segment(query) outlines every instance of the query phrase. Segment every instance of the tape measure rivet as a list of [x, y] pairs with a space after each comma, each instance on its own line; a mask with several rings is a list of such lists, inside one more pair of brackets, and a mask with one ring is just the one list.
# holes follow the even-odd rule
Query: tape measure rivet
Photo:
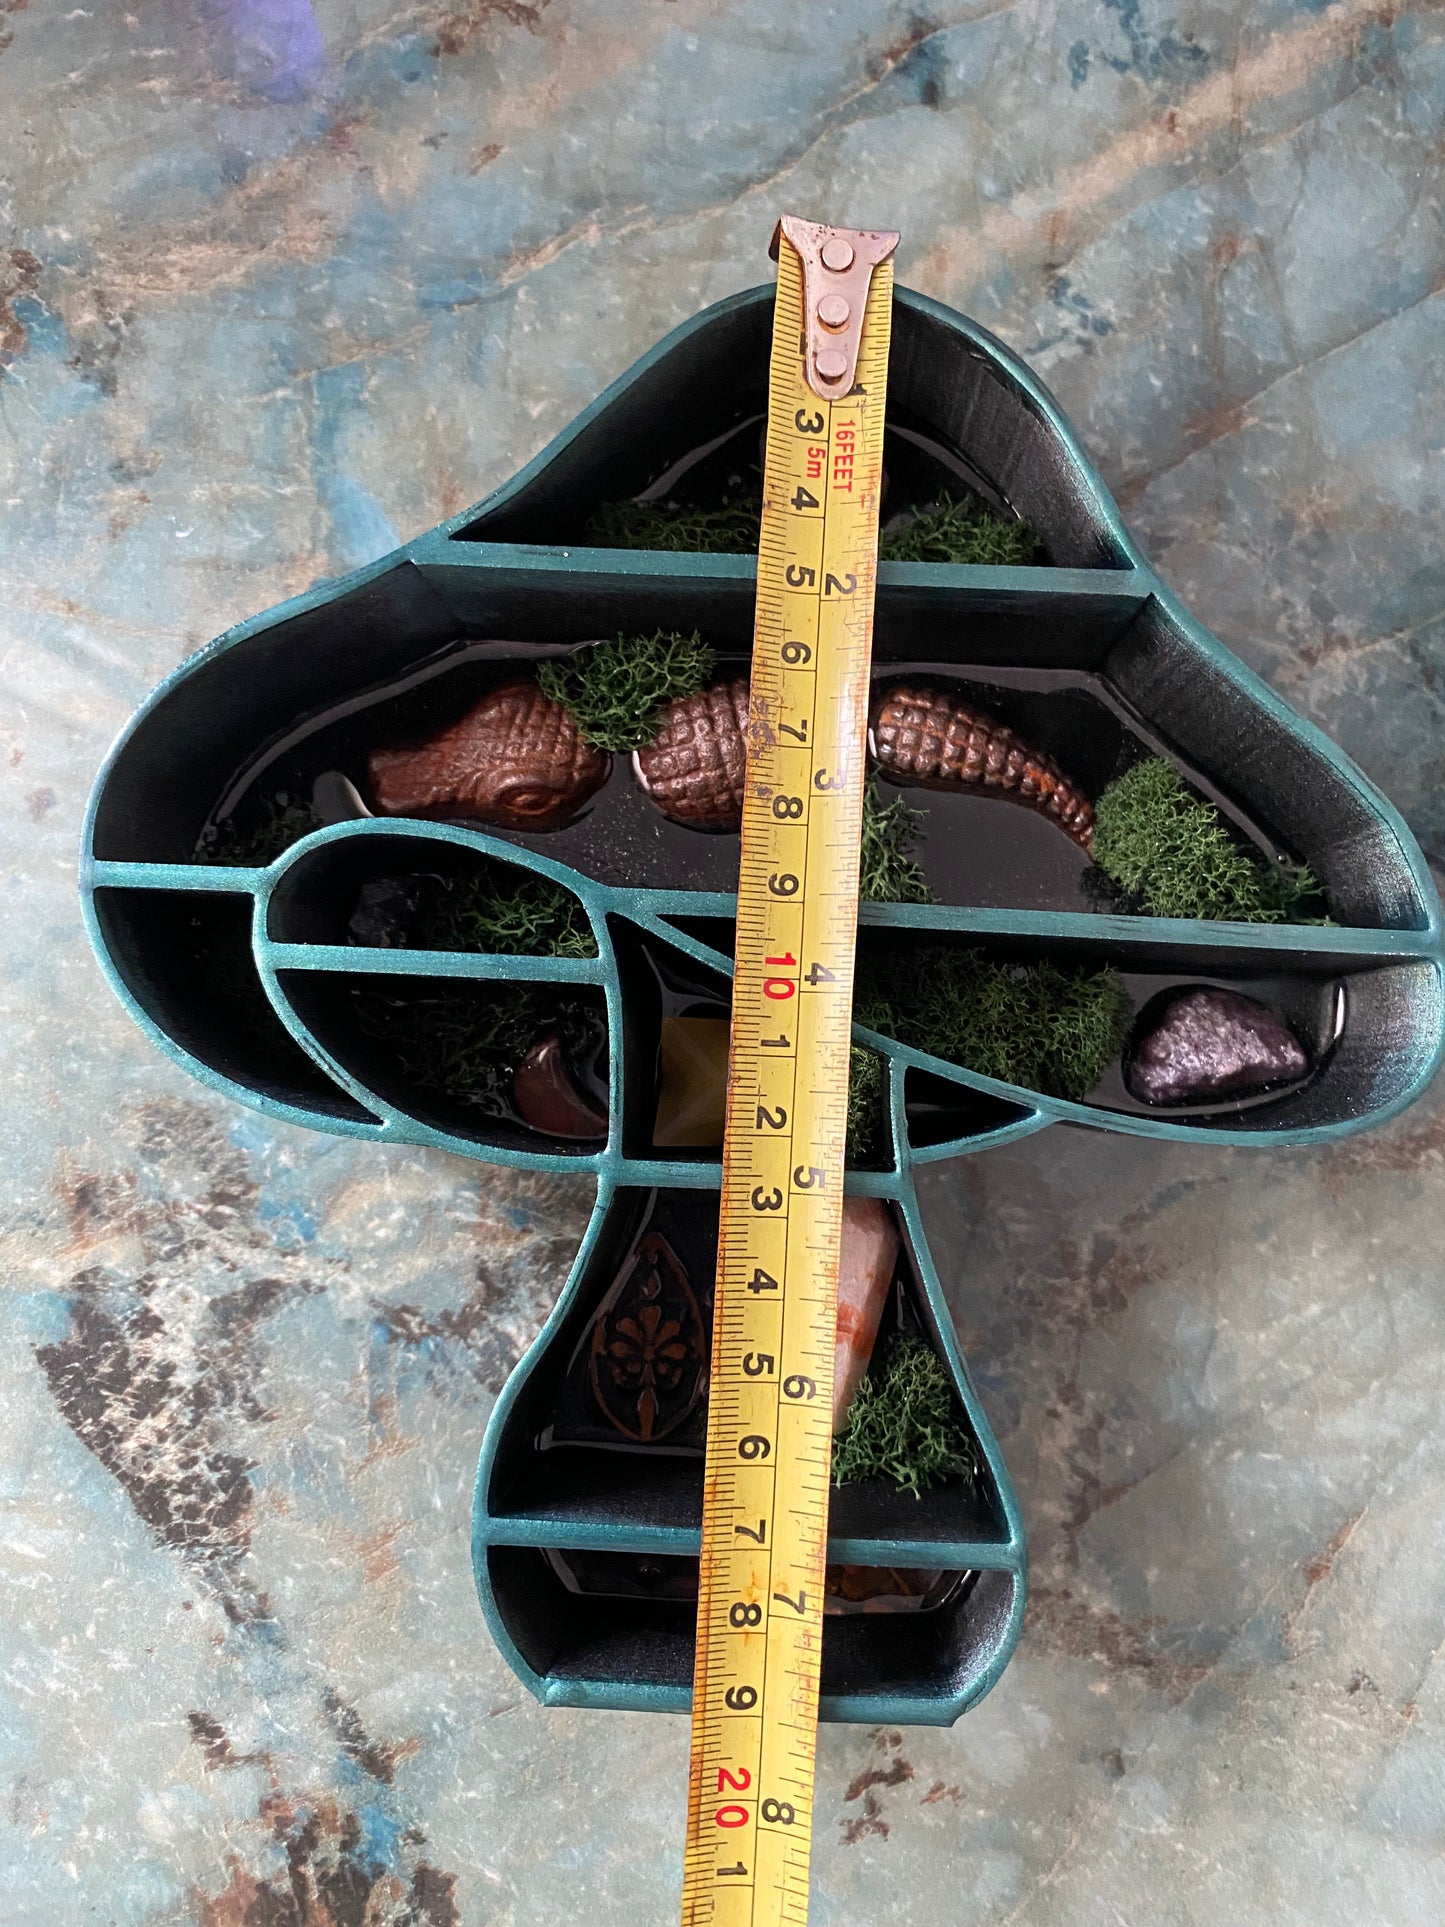
[[829, 239], [824, 245], [821, 251], [821, 258], [824, 265], [831, 271], [839, 273], [846, 272], [852, 265], [855, 258], [854, 248], [845, 240], [836, 236]]
[[830, 294], [822, 298], [819, 302], [817, 311], [819, 320], [826, 326], [833, 329], [840, 329], [847, 324], [850, 314], [850, 308], [847, 299], [840, 294]]
[[823, 348], [814, 356], [814, 365], [820, 377], [829, 382], [841, 380], [848, 368], [848, 357], [840, 348]]

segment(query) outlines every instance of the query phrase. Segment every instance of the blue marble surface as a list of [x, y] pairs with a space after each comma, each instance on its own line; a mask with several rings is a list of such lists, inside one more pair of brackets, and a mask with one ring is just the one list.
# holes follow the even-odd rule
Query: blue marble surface
[[[109, 737], [166, 669], [229, 623], [382, 552], [503, 480], [658, 336], [711, 299], [760, 281], [777, 212], [901, 226], [900, 278], [967, 311], [1031, 357], [1080, 427], [1146, 548], [1202, 618], [1365, 766], [1445, 864], [1445, 295], [1440, 163], [1445, 15], [1439, 4], [950, 4], [731, 0], [159, 0], [134, 10], [0, 0], [0, 792], [8, 899], [2, 927], [0, 1745], [5, 1921], [159, 1927], [514, 1927], [672, 1919], [679, 1885], [686, 1733], [682, 1722], [542, 1711], [523, 1697], [483, 1633], [466, 1556], [471, 1470], [491, 1400], [547, 1308], [586, 1219], [588, 1188], [275, 1128], [188, 1083], [122, 1017], [84, 945], [73, 878], [83, 800]], [[1033, 1530], [1033, 1608], [1019, 1655], [996, 1693], [953, 1732], [823, 1731], [813, 1919], [998, 1927], [1423, 1927], [1445, 1914], [1445, 1312], [1440, 1297], [1445, 1101], [1438, 1093], [1386, 1131], [1320, 1152], [1178, 1147], [1058, 1130], [923, 1178], [933, 1249]]]

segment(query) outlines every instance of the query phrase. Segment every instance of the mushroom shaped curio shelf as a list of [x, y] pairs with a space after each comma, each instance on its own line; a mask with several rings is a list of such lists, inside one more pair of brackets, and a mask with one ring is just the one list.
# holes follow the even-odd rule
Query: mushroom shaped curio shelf
[[[476, 1582], [493, 1636], [524, 1683], [547, 1704], [682, 1711], [690, 1702], [737, 843], [724, 806], [657, 748], [598, 747], [565, 704], [608, 638], [705, 663], [706, 689], [676, 697], [674, 746], [725, 731], [752, 642], [756, 504], [774, 290], [766, 286], [718, 303], [663, 341], [511, 482], [473, 509], [374, 564], [238, 626], [179, 666], [136, 714], [100, 773], [86, 824], [82, 884], [92, 940], [115, 990], [158, 1045], [212, 1088], [280, 1120], [522, 1168], [594, 1174], [596, 1210], [549, 1318], [499, 1398], [481, 1448], [472, 1531]], [[922, 1359], [946, 1447], [913, 1485], [859, 1457], [831, 1500], [822, 1718], [949, 1724], [997, 1680], [1020, 1634], [1026, 1537], [1004, 1463], [957, 1343], [914, 1200], [914, 1169], [1062, 1125], [1222, 1144], [1322, 1142], [1385, 1120], [1413, 1101], [1436, 1068], [1444, 1025], [1440, 907], [1408, 829], [1370, 782], [1194, 620], [1150, 569], [1050, 394], [1015, 354], [959, 314], [904, 289], [895, 298], [874, 654], [875, 884], [860, 913], [849, 1191], [879, 1253], [870, 1398], [885, 1399], [884, 1364]], [[982, 560], [935, 560], [948, 518], [983, 532]], [[1172, 834], [1184, 874], [1148, 869]]]

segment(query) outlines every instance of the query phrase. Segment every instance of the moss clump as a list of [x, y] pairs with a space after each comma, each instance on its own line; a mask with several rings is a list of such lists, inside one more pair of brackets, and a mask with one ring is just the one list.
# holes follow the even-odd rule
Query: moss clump
[[851, 1049], [847, 1115], [847, 1161], [854, 1164], [877, 1159], [887, 1142], [888, 1063], [881, 1054], [867, 1047], [854, 1044]]
[[958, 502], [943, 494], [934, 506], [913, 514], [907, 522], [880, 534], [879, 559], [903, 562], [948, 563], [1000, 566], [1026, 566], [1046, 561], [1043, 545], [1036, 532], [1026, 523], [999, 515], [975, 501]]
[[411, 1087], [492, 1116], [510, 1114], [511, 1080], [525, 1052], [548, 1030], [557, 1029], [570, 1062], [584, 1063], [605, 1038], [605, 1023], [594, 999], [553, 986], [496, 983], [485, 986], [441, 986], [417, 995], [399, 996], [366, 986], [351, 992], [356, 1023], [366, 1035], [382, 1043]]
[[1304, 901], [1320, 893], [1317, 881], [1305, 866], [1272, 863], [1235, 843], [1215, 807], [1191, 792], [1172, 763], [1155, 757], [1135, 765], [1105, 790], [1097, 805], [1091, 853], [1098, 868], [1148, 914], [1166, 917], [1268, 923], [1290, 921]]
[[701, 508], [670, 499], [665, 501], [620, 501], [601, 505], [584, 527], [586, 541], [604, 547], [702, 553], [757, 553], [762, 505], [760, 478], [739, 484], [714, 508]]
[[[601, 505], [584, 526], [584, 539], [599, 546], [693, 553], [757, 553], [762, 506], [761, 476], [754, 476], [733, 486], [717, 506], [705, 508], [672, 498], [658, 501], [619, 501]], [[1046, 561], [1043, 543], [1029, 524], [998, 514], [976, 500], [957, 501], [945, 493], [935, 503], [880, 534], [879, 559], [892, 561], [1023, 566]]]
[[876, 1478], [889, 1478], [918, 1498], [927, 1487], [957, 1475], [976, 1480], [979, 1468], [976, 1446], [960, 1424], [946, 1370], [932, 1349], [917, 1337], [900, 1336], [859, 1385], [843, 1429], [833, 1441], [832, 1482], [840, 1486]]
[[572, 893], [546, 877], [498, 867], [431, 886], [421, 901], [410, 940], [413, 947], [448, 951], [491, 952], [508, 955], [590, 958], [598, 954], [596, 942], [582, 905]]
[[923, 816], [900, 795], [889, 805], [883, 806], [877, 775], [870, 774], [864, 788], [859, 877], [859, 897], [863, 901], [927, 903], [935, 901], [922, 871], [908, 852]]
[[322, 827], [322, 820], [307, 803], [282, 791], [247, 800], [239, 823], [234, 816], [223, 819], [203, 832], [194, 851], [195, 862], [260, 868], [272, 862], [296, 841]]
[[925, 946], [905, 956], [860, 958], [854, 1018], [869, 1028], [973, 1071], [1032, 1090], [1075, 1100], [1084, 1099], [1123, 1049], [1133, 1012], [1131, 1002], [1113, 971], [1067, 970], [1047, 961], [1018, 966], [990, 961], [981, 951]]
[[537, 676], [544, 694], [570, 711], [585, 739], [599, 749], [625, 753], [647, 746], [656, 736], [664, 707], [677, 698], [695, 693], [712, 679], [716, 655], [696, 632], [689, 636], [661, 630], [649, 637], [623, 637], [539, 664]]

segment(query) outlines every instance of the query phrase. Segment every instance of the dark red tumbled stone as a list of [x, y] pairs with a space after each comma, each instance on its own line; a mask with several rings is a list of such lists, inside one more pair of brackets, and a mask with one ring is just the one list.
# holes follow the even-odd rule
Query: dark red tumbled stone
[[1242, 1095], [1300, 1078], [1308, 1069], [1308, 1058], [1294, 1035], [1272, 1011], [1252, 998], [1225, 989], [1201, 987], [1183, 992], [1169, 1001], [1160, 1018], [1135, 1044], [1125, 1071], [1125, 1085], [1136, 1099], [1154, 1105], [1176, 1105]]
[[514, 1075], [513, 1102], [518, 1115], [532, 1128], [548, 1136], [572, 1140], [596, 1140], [607, 1136], [608, 1114], [576, 1087], [566, 1061], [559, 1035], [550, 1031], [527, 1051]]

